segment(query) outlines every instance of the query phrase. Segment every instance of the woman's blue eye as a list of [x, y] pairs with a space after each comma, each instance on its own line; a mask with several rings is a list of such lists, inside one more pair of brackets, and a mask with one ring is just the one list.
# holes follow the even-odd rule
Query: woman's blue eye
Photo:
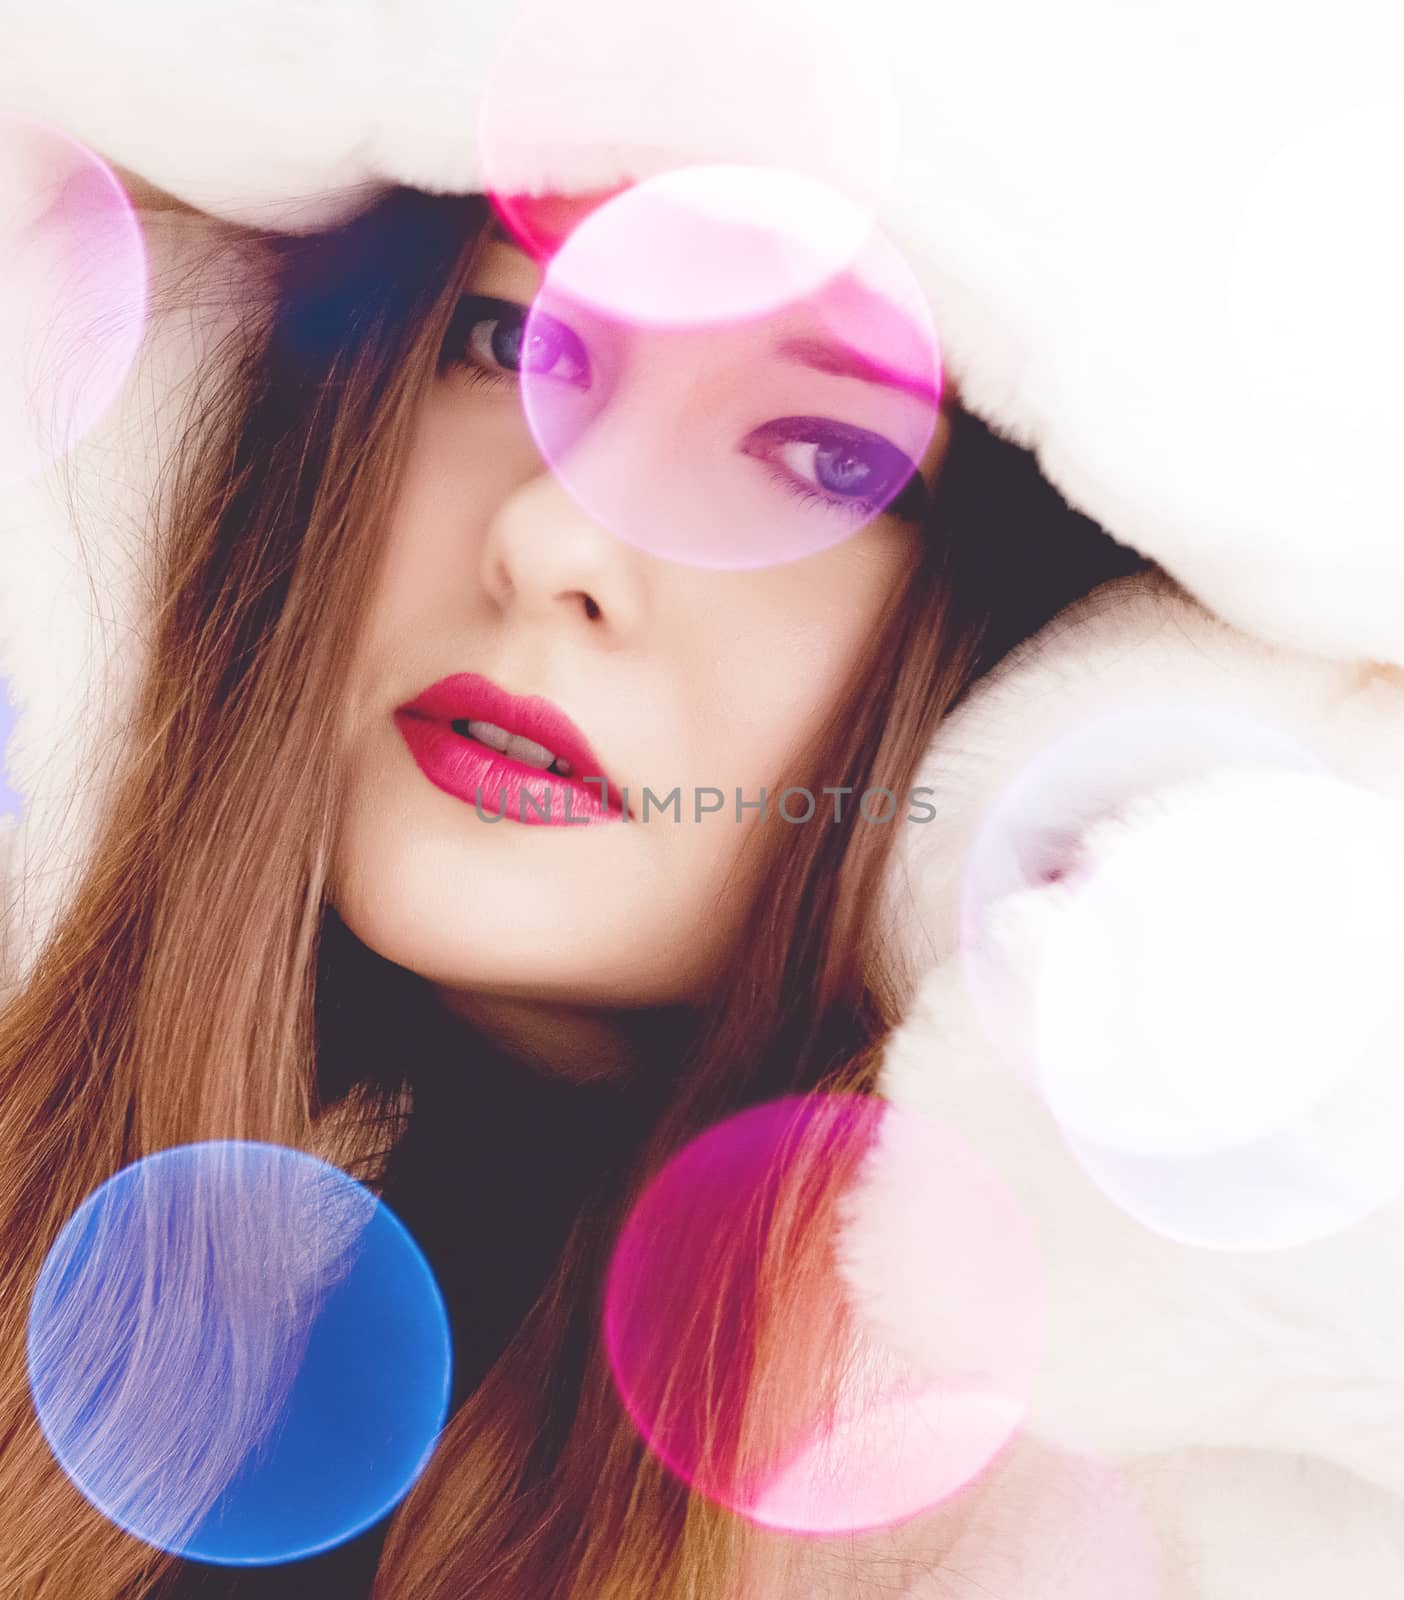
[[531, 319], [530, 338], [526, 338], [528, 307], [491, 297], [467, 295], [459, 303], [443, 347], [441, 363], [444, 368], [463, 368], [474, 382], [509, 382], [524, 370], [584, 388], [589, 388], [589, 360], [582, 341], [564, 324], [541, 313]]
[[[744, 453], [764, 462], [773, 481], [801, 500], [867, 520], [882, 512], [907, 520], [921, 520], [930, 498], [916, 465], [886, 439], [865, 429], [816, 417], [788, 417], [775, 420], [754, 431], [741, 448]], [[488, 296], [464, 295], [457, 306], [440, 355], [440, 370], [461, 369], [471, 382], [492, 385], [513, 383], [524, 370], [584, 389], [590, 388], [590, 363], [583, 342], [568, 326], [540, 312], [531, 321], [530, 339], [527, 335], [528, 307]]]
[[783, 470], [770, 473], [782, 486], [808, 503], [820, 503], [867, 519], [882, 511], [911, 520], [919, 519], [925, 508], [928, 493], [915, 465], [907, 456], [879, 435], [848, 425], [811, 417], [794, 417], [775, 420], [752, 434], [743, 451]]

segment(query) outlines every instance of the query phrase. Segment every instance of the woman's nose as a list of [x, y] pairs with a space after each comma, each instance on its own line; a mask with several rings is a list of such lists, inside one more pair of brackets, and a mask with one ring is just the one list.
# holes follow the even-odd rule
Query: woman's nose
[[547, 468], [542, 470], [507, 496], [489, 522], [481, 553], [481, 579], [485, 592], [506, 613], [527, 620], [575, 625], [586, 629], [602, 643], [618, 646], [632, 641], [643, 621], [646, 555], [590, 516]]

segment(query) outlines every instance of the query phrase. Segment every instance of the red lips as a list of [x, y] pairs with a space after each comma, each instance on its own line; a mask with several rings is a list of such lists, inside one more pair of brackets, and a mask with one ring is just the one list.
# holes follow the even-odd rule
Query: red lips
[[623, 798], [580, 730], [561, 710], [543, 697], [512, 695], [485, 677], [476, 674], [454, 674], [435, 682], [397, 710], [446, 724], [459, 720], [485, 721], [535, 742], [570, 764], [569, 779], [553, 777], [558, 784], [569, 782], [580, 786], [586, 777], [595, 780], [585, 792], [600, 795], [600, 779], [605, 779], [609, 810], [623, 811]]

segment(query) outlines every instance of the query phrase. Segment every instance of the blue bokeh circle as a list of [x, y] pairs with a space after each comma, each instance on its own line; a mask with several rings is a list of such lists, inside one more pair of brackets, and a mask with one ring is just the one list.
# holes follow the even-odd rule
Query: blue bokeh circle
[[38, 1418], [55, 1456], [79, 1491], [112, 1521], [157, 1548], [213, 1564], [251, 1566], [294, 1561], [342, 1544], [376, 1522], [407, 1493], [429, 1460], [448, 1411], [452, 1346], [444, 1299], [419, 1246], [387, 1205], [339, 1169], [293, 1148], [248, 1141], [217, 1141], [173, 1147], [132, 1163], [99, 1187], [68, 1220], [47, 1256], [31, 1300], [28, 1330], [29, 1381]]

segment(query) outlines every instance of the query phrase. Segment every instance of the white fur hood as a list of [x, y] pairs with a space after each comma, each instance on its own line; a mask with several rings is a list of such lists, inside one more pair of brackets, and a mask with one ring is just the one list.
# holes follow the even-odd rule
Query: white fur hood
[[[884, 1056], [881, 1088], [897, 1117], [852, 1197], [841, 1253], [854, 1301], [900, 1359], [939, 1373], [960, 1342], [930, 1159], [900, 1132], [928, 1117], [996, 1173], [1027, 1221], [1041, 1266], [1046, 1338], [1017, 1439], [969, 1494], [886, 1535], [865, 1535], [811, 1592], [1014, 1600], [1244, 1600], [1404, 1594], [1404, 1161], [1404, 1043], [1396, 976], [1404, 967], [1404, 402], [1403, 25], [1393, 0], [1069, 0], [682, 3], [578, 0], [551, 30], [449, 0], [347, 6], [340, 0], [206, 0], [190, 7], [0, 0], [0, 109], [53, 124], [119, 167], [142, 209], [153, 274], [176, 268], [209, 218], [162, 208], [163, 192], [224, 218], [294, 229], [346, 215], [390, 181], [455, 192], [483, 187], [477, 120], [503, 58], [526, 114], [498, 153], [497, 180], [525, 192], [593, 190], [690, 161], [792, 157], [778, 121], [737, 148], [738, 105], [804, 57], [827, 91], [841, 81], [825, 29], [854, 30], [892, 111], [878, 213], [928, 290], [950, 371], [970, 409], [1032, 449], [1067, 498], [1168, 573], [1107, 584], [1001, 663], [943, 728], [924, 768], [941, 824], [907, 829], [887, 908], [911, 977], [911, 1009]], [[104, 530], [90, 587], [55, 473], [0, 491], [0, 667], [18, 716], [4, 758], [24, 813], [0, 834], [12, 884], [7, 957], [22, 977], [80, 865], [104, 770], [95, 730], [119, 725], [142, 661], [142, 524], [153, 450], [187, 380], [250, 292], [230, 257], [205, 296], [206, 321], [155, 320], [120, 400], [71, 453], [86, 518]], [[749, 63], [701, 97], [669, 93], [670, 74], [721, 38]], [[816, 159], [831, 178], [862, 185], [872, 172], [837, 138]], [[1233, 1112], [1211, 1151], [1191, 1137], [1208, 1105]], [[648, 60], [650, 93], [606, 92]]]

